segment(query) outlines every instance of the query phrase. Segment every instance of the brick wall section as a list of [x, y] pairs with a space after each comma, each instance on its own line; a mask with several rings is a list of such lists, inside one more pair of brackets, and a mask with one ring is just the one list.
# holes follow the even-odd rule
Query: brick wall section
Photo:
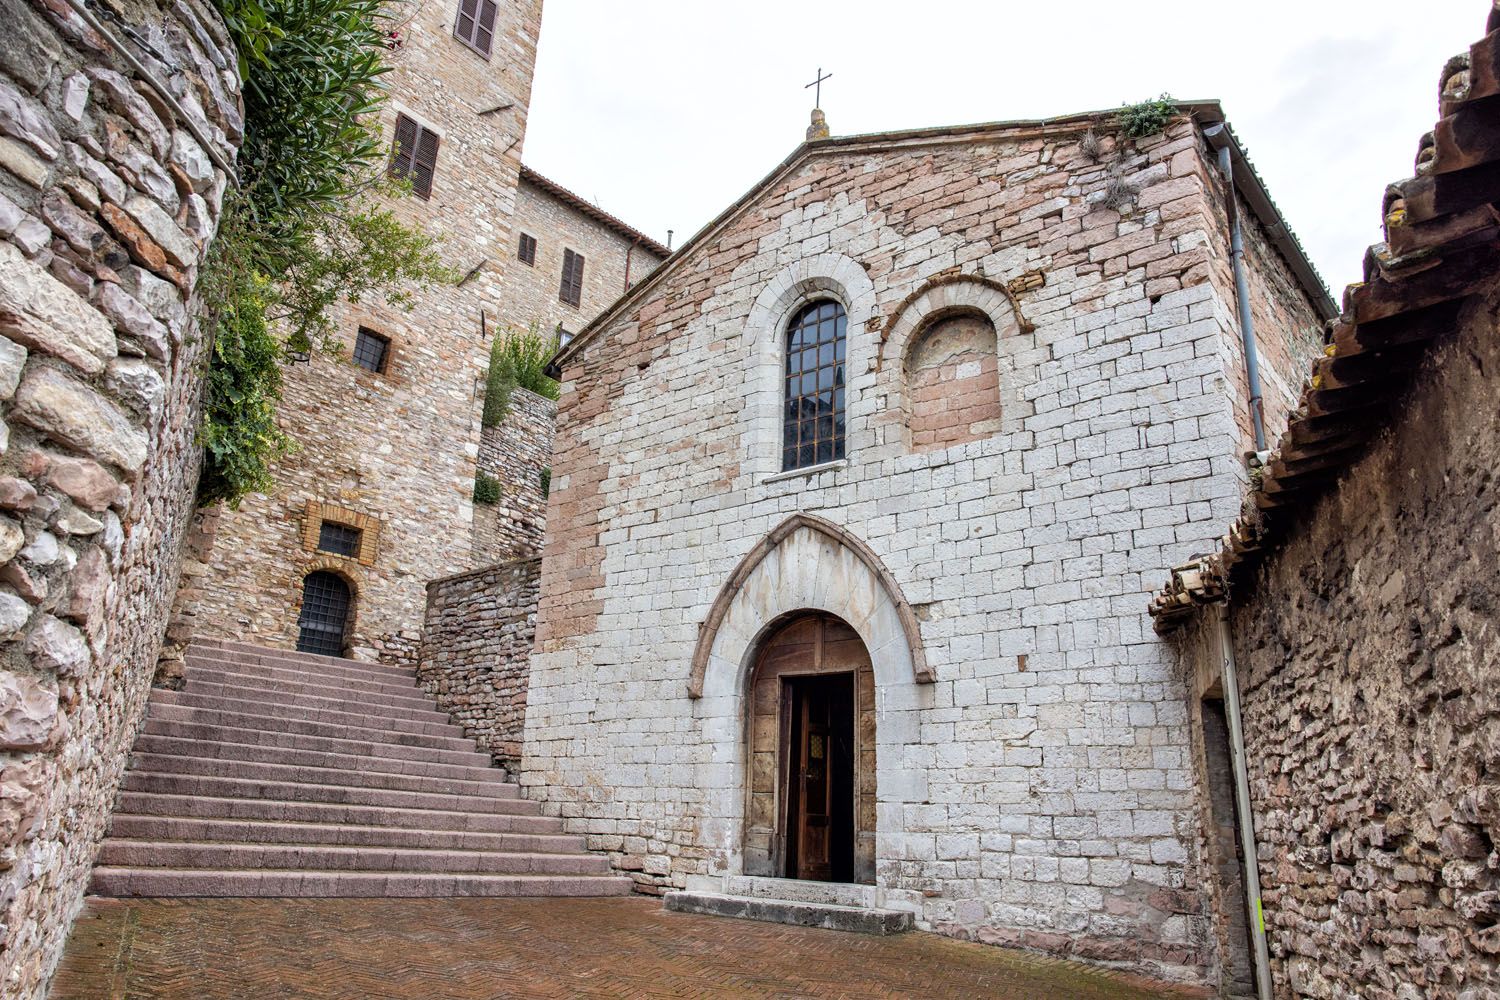
[[512, 392], [509, 413], [500, 425], [482, 429], [477, 470], [500, 481], [500, 498], [496, 503], [475, 505], [472, 556], [473, 563], [483, 566], [520, 558], [528, 558], [540, 552], [545, 524], [547, 498], [542, 487], [543, 472], [549, 469], [557, 403], [519, 387]]
[[512, 766], [519, 761], [526, 706], [530, 653], [534, 638], [540, 579], [540, 560], [534, 558], [490, 566], [429, 583], [425, 630], [418, 669], [420, 684], [496, 761]]
[[918, 451], [938, 449], [986, 437], [999, 430], [1001, 414], [996, 332], [986, 317], [961, 316], [937, 322], [923, 334], [906, 361], [911, 445]]
[[[357, 658], [413, 662], [426, 605], [425, 582], [470, 567], [474, 475], [480, 443], [480, 388], [488, 363], [488, 343], [481, 334], [479, 312], [506, 301], [505, 276], [520, 159], [542, 4], [537, 0], [499, 5], [493, 56], [487, 60], [451, 36], [457, 0], [417, 7], [387, 81], [393, 97], [384, 122], [389, 139], [398, 110], [436, 130], [442, 136], [430, 199], [408, 198], [396, 207], [401, 218], [440, 237], [443, 261], [462, 275], [478, 269], [463, 285], [433, 288], [419, 295], [408, 313], [373, 300], [337, 309], [340, 357], [316, 352], [309, 363], [288, 366], [279, 421], [301, 449], [275, 467], [275, 493], [253, 496], [219, 519], [212, 574], [204, 579], [197, 617], [200, 634], [288, 647], [295, 645], [303, 577], [324, 564], [348, 578], [355, 596], [347, 650]], [[331, 503], [380, 520], [380, 550], [372, 564], [307, 550], [300, 542], [308, 500]], [[368, 326], [393, 340], [386, 372], [376, 375], [349, 361], [358, 325]], [[508, 103], [515, 107], [493, 115], [475, 112]]]
[[[78, 907], [145, 702], [173, 591], [199, 467], [195, 436], [200, 410], [202, 337], [192, 318], [197, 266], [214, 231], [226, 179], [156, 93], [129, 78], [130, 70], [98, 35], [63, 4], [10, 3], [0, 44], [0, 432], [0, 939], [0, 995], [40, 999]], [[242, 124], [232, 50], [210, 3], [147, 1], [114, 8], [167, 60], [134, 50], [179, 96], [225, 159], [233, 160]]]
[[[576, 332], [626, 291], [626, 265], [629, 257], [629, 283], [634, 285], [649, 275], [663, 259], [625, 236], [599, 223], [535, 184], [522, 180], [516, 195], [515, 232], [502, 257], [507, 273], [506, 322], [521, 328], [535, 324], [545, 332], [560, 326], [571, 332]], [[559, 292], [565, 248], [585, 256], [584, 283], [579, 307], [559, 301]], [[518, 235], [524, 232], [537, 238], [536, 262], [529, 266], [517, 259]]]
[[[1500, 465], [1500, 422], [1494, 404], [1500, 385], [1499, 295], [1468, 307], [1454, 339], [1430, 356], [1409, 398], [1397, 404], [1395, 423], [1235, 594], [1232, 624], [1240, 674], [1267, 930], [1278, 997], [1481, 998], [1500, 990], [1500, 886], [1494, 842], [1500, 831], [1500, 786], [1493, 763], [1500, 752], [1500, 704], [1494, 683], [1496, 580], [1500, 519], [1495, 468]], [[1184, 650], [1201, 646], [1190, 634]]]
[[[914, 908], [925, 927], [1201, 979], [1216, 961], [1203, 905], [1185, 690], [1172, 650], [1151, 636], [1142, 598], [1172, 561], [1204, 548], [1239, 507], [1241, 475], [1226, 344], [1238, 335], [1203, 248], [1217, 236], [1202, 137], [1185, 121], [1106, 164], [1081, 153], [1081, 125], [850, 152], [838, 146], [795, 164], [635, 300], [568, 364], [560, 403], [537, 649], [533, 656], [522, 783], [651, 890], [736, 871], [742, 862], [732, 772], [710, 762], [744, 730], [733, 698], [688, 700], [684, 690], [700, 623], [741, 557], [793, 511], [812, 511], [858, 535], [878, 555], [918, 613], [933, 686], [879, 681], [877, 880], [889, 904]], [[883, 342], [905, 304], [948, 295], [930, 280], [961, 273], [1005, 285], [1037, 270], [1045, 280], [1018, 283], [1020, 311], [1035, 330], [1000, 329], [1010, 368], [1000, 388], [1015, 395], [998, 432], [981, 440], [918, 454], [906, 446], [898, 345]], [[782, 286], [795, 307], [798, 268], [841, 259], [844, 287], [869, 285], [850, 324], [849, 465], [807, 476], [780, 478], [759, 458], [778, 436], [775, 391], [756, 381], [757, 305]], [[1139, 191], [1120, 211], [1100, 205], [1116, 170]]]

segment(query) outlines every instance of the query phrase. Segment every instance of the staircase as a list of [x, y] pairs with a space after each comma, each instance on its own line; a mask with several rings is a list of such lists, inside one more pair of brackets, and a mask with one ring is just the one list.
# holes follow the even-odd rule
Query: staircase
[[197, 642], [189, 649], [184, 691], [153, 690], [145, 727], [135, 746], [90, 890], [106, 896], [358, 896], [363, 897], [624, 895], [632, 891], [630, 879], [611, 873], [607, 857], [587, 852], [582, 838], [562, 833], [561, 819], [545, 816], [418, 687], [413, 670], [228, 642]]

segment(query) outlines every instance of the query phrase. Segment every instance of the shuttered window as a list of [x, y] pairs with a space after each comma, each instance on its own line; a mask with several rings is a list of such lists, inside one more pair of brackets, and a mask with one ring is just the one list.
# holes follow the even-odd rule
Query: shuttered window
[[411, 179], [414, 193], [424, 198], [429, 198], [433, 180], [440, 137], [436, 133], [422, 127], [406, 116], [398, 114], [392, 158], [389, 173], [394, 177]]
[[575, 306], [580, 306], [585, 258], [571, 250], [565, 249], [562, 275], [559, 293], [559, 299], [565, 303]]
[[454, 37], [463, 42], [487, 58], [491, 52], [497, 8], [495, 0], [460, 0], [454, 27]]
[[537, 242], [535, 237], [525, 233], [521, 233], [519, 238], [518, 259], [527, 265], [534, 266], [536, 256]]

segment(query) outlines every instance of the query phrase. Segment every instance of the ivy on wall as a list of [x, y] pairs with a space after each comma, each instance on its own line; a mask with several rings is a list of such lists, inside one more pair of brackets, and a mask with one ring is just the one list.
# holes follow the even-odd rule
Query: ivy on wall
[[227, 197], [219, 230], [200, 279], [203, 327], [212, 337], [201, 440], [205, 448], [198, 503], [237, 505], [243, 495], [272, 488], [272, 464], [295, 446], [274, 421], [285, 357], [330, 346], [334, 329], [327, 310], [336, 302], [376, 295], [404, 307], [417, 289], [455, 278], [441, 263], [430, 236], [403, 225], [389, 210], [390, 199], [405, 194], [402, 185], [384, 179], [384, 151], [379, 120], [385, 97], [379, 78], [388, 71], [390, 33], [384, 0], [217, 0], [238, 50], [245, 105], [245, 138], [237, 161], [241, 187]]

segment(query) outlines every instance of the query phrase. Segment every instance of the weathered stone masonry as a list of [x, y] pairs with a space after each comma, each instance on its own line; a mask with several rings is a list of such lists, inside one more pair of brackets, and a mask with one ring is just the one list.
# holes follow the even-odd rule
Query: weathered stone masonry
[[[809, 606], [837, 614], [859, 630], [876, 663], [877, 881], [886, 904], [913, 909], [926, 927], [1204, 979], [1219, 962], [1203, 905], [1185, 687], [1172, 650], [1149, 634], [1141, 600], [1162, 568], [1204, 544], [1237, 508], [1242, 481], [1232, 289], [1222, 279], [1220, 180], [1198, 126], [1185, 120], [1103, 164], [1080, 150], [1081, 120], [830, 140], [802, 150], [566, 351], [540, 614], [527, 711], [523, 782], [648, 888], [710, 884], [744, 867], [743, 697], [733, 674], [749, 624], [730, 629], [697, 701], [685, 696], [699, 628], [741, 558], [796, 512], [814, 513], [869, 546], [920, 619], [920, 647], [935, 684], [891, 668], [909, 640], [867, 621], [859, 602], [884, 599], [839, 544], [803, 530], [789, 533], [743, 592], [747, 616]], [[781, 325], [801, 301], [830, 295], [849, 312], [849, 461], [817, 471], [778, 475]], [[912, 443], [904, 379], [910, 353], [940, 318], [982, 314], [996, 332], [999, 427], [963, 417], [957, 437]], [[1115, 177], [1135, 186], [1131, 200], [1114, 210], [1101, 205]], [[1267, 338], [1304, 337], [1267, 320]]]
[[539, 556], [479, 569], [428, 584], [428, 604], [418, 675], [423, 687], [498, 761], [511, 765], [520, 762], [531, 648], [534, 640], [540, 576]]
[[557, 403], [522, 388], [512, 390], [508, 414], [498, 426], [483, 428], [477, 464], [479, 474], [495, 478], [500, 484], [500, 499], [492, 504], [475, 504], [471, 562], [481, 566], [535, 555], [540, 551], [546, 519], [547, 496], [543, 487], [544, 476], [549, 474]]
[[6, 997], [39, 997], [81, 898], [131, 742], [143, 711], [173, 590], [200, 464], [196, 439], [204, 342], [194, 322], [191, 297], [205, 246], [212, 237], [227, 180], [177, 116], [189, 115], [226, 163], [234, 159], [242, 127], [234, 53], [211, 5], [191, 0], [125, 2], [113, 9], [150, 47], [125, 43], [175, 98], [176, 109], [137, 78], [106, 41], [64, 3], [8, 3], [0, 50], [0, 433], [0, 729], [0, 988]]

